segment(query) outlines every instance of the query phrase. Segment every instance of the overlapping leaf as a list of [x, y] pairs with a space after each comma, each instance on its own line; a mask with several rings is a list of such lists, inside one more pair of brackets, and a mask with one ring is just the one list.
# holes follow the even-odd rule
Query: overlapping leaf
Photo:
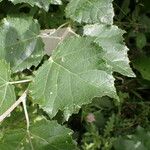
[[89, 25], [85, 26], [84, 30], [84, 34], [95, 38], [94, 42], [98, 44], [103, 50], [102, 58], [106, 61], [107, 65], [108, 68], [113, 71], [118, 72], [126, 76], [133, 77], [134, 75], [129, 65], [129, 61], [127, 53], [128, 49], [123, 41], [123, 37], [122, 36], [124, 33], [124, 31], [120, 29], [116, 26], [111, 26], [95, 24], [93, 25]]
[[15, 4], [22, 3], [27, 3], [33, 7], [34, 6], [39, 6], [37, 7], [42, 8], [46, 11], [50, 10], [49, 9], [49, 5], [52, 4], [61, 4], [61, 0], [8, 0]]
[[10, 76], [11, 76], [10, 70], [10, 66], [4, 61], [0, 60], [0, 115], [1, 115], [14, 103], [16, 99], [14, 90], [14, 86], [9, 84], [10, 79], [11, 80]]
[[66, 9], [66, 16], [76, 21], [82, 23], [80, 22], [91, 23], [98, 23], [113, 24], [113, 19], [114, 15], [112, 3], [112, 0], [71, 0]]
[[37, 71], [35, 79], [31, 85], [30, 89], [32, 93], [34, 103], [38, 103], [51, 117], [55, 116], [59, 109], [63, 111], [65, 115], [66, 119], [74, 112], [75, 112], [84, 104], [90, 103], [94, 97], [101, 97], [105, 95], [115, 98], [117, 97], [114, 85], [114, 79], [112, 75], [107, 73], [105, 70], [100, 70], [101, 66], [105, 66], [105, 62], [101, 59], [101, 55], [102, 49], [93, 43], [91, 38], [78, 37], [74, 37], [69, 39], [58, 47], [53, 53], [51, 59], [47, 62]]
[[10, 17], [4, 18], [0, 26], [0, 58], [5, 60], [10, 63], [11, 66], [13, 71], [19, 71], [32, 66], [33, 65], [38, 65], [41, 60], [43, 56], [43, 51], [44, 45], [40, 37], [39, 36], [39, 32], [40, 30], [39, 25], [36, 20], [33, 20], [32, 17], [23, 16], [17, 17], [14, 16]]
[[64, 127], [59, 125], [54, 121], [49, 121], [44, 120], [37, 122], [31, 126], [29, 132], [27, 132], [27, 130], [22, 128], [9, 130], [10, 131], [1, 132], [2, 137], [0, 139], [0, 149], [3, 150], [27, 150], [75, 150], [76, 148], [76, 146], [71, 137], [72, 131]]

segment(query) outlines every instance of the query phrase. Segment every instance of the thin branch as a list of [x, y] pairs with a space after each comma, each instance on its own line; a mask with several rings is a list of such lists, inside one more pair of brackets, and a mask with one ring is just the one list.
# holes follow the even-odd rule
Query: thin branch
[[23, 80], [17, 81], [9, 82], [9, 84], [18, 84], [31, 82], [33, 80], [29, 79], [31, 80]]
[[69, 24], [70, 24], [69, 20], [68, 22], [66, 22], [58, 27], [57, 30], [58, 30]]
[[23, 103], [23, 107], [26, 120], [27, 124], [27, 132], [29, 130], [30, 122], [29, 123], [29, 118], [26, 105], [26, 97], [25, 97], [22, 102]]
[[0, 122], [1, 122], [8, 116], [9, 116], [12, 111], [22, 102], [26, 100], [27, 93], [27, 89], [16, 102], [4, 113], [0, 116]]

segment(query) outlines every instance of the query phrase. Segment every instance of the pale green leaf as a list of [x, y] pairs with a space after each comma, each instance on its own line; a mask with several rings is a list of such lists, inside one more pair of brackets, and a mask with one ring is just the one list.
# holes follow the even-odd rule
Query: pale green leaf
[[51, 59], [47, 62], [39, 69], [35, 75], [35, 79], [31, 85], [30, 89], [33, 97], [33, 102], [39, 104], [41, 108], [43, 108], [51, 117], [55, 116], [59, 109], [63, 111], [65, 115], [66, 119], [74, 112], [75, 112], [84, 104], [90, 103], [94, 97], [101, 97], [105, 95], [115, 98], [117, 98], [115, 89], [114, 84], [114, 79], [111, 73], [109, 75], [105, 70], [100, 70], [101, 66], [105, 66], [104, 62], [101, 58], [102, 49], [97, 46], [92, 42], [91, 38], [78, 37], [74, 37], [69, 39], [63, 43], [59, 45], [57, 49], [53, 53]]
[[76, 21], [82, 23], [80, 22], [91, 23], [98, 23], [113, 24], [113, 19], [114, 15], [112, 3], [112, 0], [71, 0], [66, 8], [66, 15], [67, 17], [72, 19]]
[[42, 8], [46, 11], [50, 10], [49, 9], [49, 5], [52, 4], [60, 4], [58, 5], [62, 4], [61, 0], [8, 0], [15, 4], [23, 3], [27, 3], [33, 7], [36, 6], [40, 8]]
[[10, 67], [11, 66], [13, 71], [19, 71], [24, 69], [29, 68], [33, 65], [37, 66], [41, 60], [43, 56], [43, 53], [44, 45], [41, 38], [39, 36], [39, 32], [40, 30], [39, 25], [37, 21], [32, 19], [32, 17], [28, 17], [23, 15], [24, 16], [16, 17], [15, 16], [4, 18], [0, 26], [0, 58], [5, 60], [10, 63]]
[[35, 123], [36, 124], [31, 125], [29, 130], [27, 133], [27, 130], [23, 128], [13, 129], [9, 129], [11, 130], [1, 132], [2, 136], [0, 139], [0, 150], [74, 150], [76, 149], [76, 145], [72, 139], [71, 137], [72, 131], [56, 123], [56, 121], [49, 121], [44, 120], [40, 121]]
[[4, 61], [0, 60], [0, 115], [1, 115], [14, 103], [16, 99], [14, 90], [14, 86], [10, 85], [9, 82], [11, 79], [10, 75], [11, 77], [10, 66]]
[[133, 72], [130, 67], [129, 63], [128, 54], [127, 56], [128, 49], [123, 41], [123, 37], [122, 36], [124, 33], [124, 31], [120, 29], [116, 26], [111, 26], [95, 24], [93, 25], [88, 25], [84, 27], [84, 34], [95, 38], [94, 42], [98, 44], [103, 50], [102, 58], [106, 61], [108, 69], [112, 70], [113, 71], [118, 72], [126, 76], [133, 77], [135, 76]]

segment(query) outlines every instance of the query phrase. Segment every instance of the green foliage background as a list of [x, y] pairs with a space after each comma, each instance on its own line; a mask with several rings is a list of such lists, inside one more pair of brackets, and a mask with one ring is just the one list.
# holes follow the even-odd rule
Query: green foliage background
[[[79, 149], [88, 150], [150, 150], [150, 49], [150, 9], [150, 4], [149, 0], [115, 0], [113, 3], [115, 15], [114, 18], [114, 24], [126, 31], [125, 37], [125, 42], [129, 49], [128, 55], [131, 62], [130, 64], [136, 75], [136, 78], [132, 78], [126, 77], [118, 73], [113, 73], [116, 80], [115, 83], [120, 102], [106, 96], [101, 98], [95, 98], [91, 104], [85, 105], [80, 109], [79, 113], [71, 116], [68, 122], [65, 121], [60, 110], [55, 117], [56, 112], [53, 112], [54, 119], [59, 123], [69, 128], [68, 130], [60, 126], [54, 121], [51, 123], [60, 130], [65, 129], [60, 134], [56, 131], [52, 134], [56, 134], [61, 139], [63, 136], [65, 140], [60, 142], [69, 141], [68, 149], [75, 149], [75, 145], [72, 141], [71, 137], [67, 135], [72, 133], [71, 129], [74, 131], [73, 138], [77, 142]], [[66, 18], [64, 10], [68, 2], [67, 0], [63, 0], [63, 5], [55, 5], [55, 3], [60, 3], [60, 1], [52, 1], [53, 4], [49, 6], [48, 10], [46, 6], [49, 1], [45, 2], [43, 9], [41, 9], [34, 4], [20, 3], [13, 4], [9, 1], [5, 0], [0, 3], [0, 19], [4, 19], [7, 15], [14, 16], [20, 14], [31, 16], [38, 20], [41, 27], [41, 29], [49, 29], [56, 28], [63, 24], [69, 25], [80, 35], [84, 32], [82, 28], [85, 22], [92, 23], [97, 21], [84, 19], [84, 23], [78, 23]], [[21, 105], [15, 111], [10, 118], [8, 118], [0, 125], [0, 139], [3, 139], [3, 130], [7, 130], [12, 129], [17, 126], [19, 130], [14, 133], [24, 133], [24, 130], [20, 131], [20, 128], [26, 124], [24, 117], [20, 112], [23, 112]], [[33, 105], [31, 101], [28, 101], [27, 104], [28, 112], [32, 121], [38, 120], [37, 115], [42, 115], [49, 120], [51, 120], [50, 116], [48, 115], [41, 109], [37, 105]], [[38, 57], [33, 64], [37, 67], [32, 67], [23, 71], [23, 75], [22, 73], [13, 74], [12, 78], [17, 80], [22, 79], [31, 78], [32, 72], [38, 69], [45, 60], [47, 60], [47, 56], [44, 57], [40, 65], [36, 65], [40, 62]], [[28, 86], [26, 85], [17, 85], [15, 93], [19, 97], [24, 89]], [[58, 144], [53, 141], [57, 138], [51, 139], [47, 138], [46, 134], [41, 137], [47, 139], [52, 146]], [[51, 127], [49, 122], [44, 122], [45, 126], [44, 127], [54, 131], [53, 126]], [[17, 66], [13, 66], [13, 71], [18, 70], [22, 70], [25, 66]], [[32, 26], [34, 26], [36, 33], [40, 32], [38, 27], [35, 22]], [[13, 133], [8, 133], [6, 143], [11, 137], [13, 140]], [[28, 36], [33, 36], [33, 40], [37, 40], [41, 43], [40, 39], [35, 37], [35, 35], [27, 35]], [[71, 11], [68, 15], [77, 20], [76, 16], [73, 16]], [[39, 53], [43, 56], [42, 52], [37, 51], [35, 54]], [[28, 67], [30, 61], [24, 64]], [[66, 148], [61, 145], [60, 145], [59, 149]], [[6, 149], [10, 149], [5, 142]], [[108, 20], [109, 24], [112, 24], [112, 22]], [[42, 128], [42, 124], [37, 126]], [[39, 143], [38, 139], [35, 143]], [[96, 37], [97, 42], [99, 37]], [[15, 60], [12, 61], [15, 65]], [[37, 135], [42, 134], [38, 132]], [[9, 87], [13, 89], [13, 86]], [[28, 98], [32, 101], [32, 98]], [[27, 150], [30, 148], [26, 147]], [[85, 12], [85, 14], [89, 12]], [[0, 36], [1, 38], [2, 32]], [[34, 127], [33, 132], [34, 134]]]

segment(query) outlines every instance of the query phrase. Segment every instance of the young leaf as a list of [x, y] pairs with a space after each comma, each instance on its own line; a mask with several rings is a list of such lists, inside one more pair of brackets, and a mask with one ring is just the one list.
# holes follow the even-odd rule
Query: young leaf
[[15, 4], [22, 3], [27, 3], [33, 7], [36, 6], [40, 8], [42, 8], [46, 11], [50, 10], [49, 9], [49, 5], [52, 4], [61, 4], [61, 0], [41, 0], [43, 1], [39, 0], [8, 0]]
[[129, 77], [133, 77], [135, 76], [129, 65], [129, 61], [127, 53], [128, 49], [123, 41], [123, 37], [122, 36], [124, 33], [124, 31], [120, 29], [116, 26], [111, 26], [96, 24], [92, 25], [88, 25], [84, 27], [84, 34], [88, 36], [95, 37], [95, 38], [94, 42], [98, 44], [103, 50], [102, 58], [106, 61], [107, 65], [108, 68], [113, 71], [118, 72], [124, 75]]
[[113, 24], [113, 19], [114, 15], [112, 3], [112, 0], [71, 0], [67, 7], [66, 8], [66, 17], [73, 19], [75, 21], [79, 22], [79, 23], [83, 22], [88, 23], [98, 23]]
[[105, 62], [101, 59], [101, 55], [102, 49], [91, 42], [94, 41], [90, 38], [78, 37], [73, 37], [60, 44], [57, 49], [53, 53], [51, 59], [47, 62], [37, 71], [35, 79], [31, 85], [30, 90], [32, 94], [33, 98], [33, 102], [39, 104], [41, 108], [43, 108], [51, 117], [55, 116], [59, 109], [63, 111], [67, 120], [72, 113], [76, 112], [83, 104], [90, 103], [94, 97], [101, 97], [105, 95], [115, 98], [117, 98], [115, 89], [114, 84], [114, 79], [112, 75], [106, 72], [106, 70], [100, 70], [101, 66], [105, 66]]
[[71, 137], [72, 131], [56, 123], [56, 121], [51, 121], [41, 120], [41, 121], [34, 123], [36, 124], [31, 125], [29, 131], [23, 128], [13, 129], [6, 131], [5, 130], [2, 132], [2, 136], [0, 139], [0, 149], [3, 150], [22, 150], [20, 149], [29, 150], [73, 150], [77, 149], [75, 144]]
[[14, 86], [9, 84], [9, 82], [11, 79], [10, 75], [11, 77], [10, 66], [4, 61], [0, 60], [0, 115], [1, 115], [14, 103], [16, 99], [14, 90]]
[[9, 62], [11, 67], [14, 72], [23, 70], [24, 69], [31, 67], [33, 65], [37, 66], [41, 60], [43, 56], [43, 53], [44, 45], [40, 37], [39, 36], [39, 32], [40, 30], [39, 25], [36, 20], [33, 20], [32, 17], [30, 17], [23, 15], [25, 16], [16, 17], [12, 16], [4, 19], [3, 20], [0, 26], [0, 57], [1, 59], [5, 59], [8, 63]]

